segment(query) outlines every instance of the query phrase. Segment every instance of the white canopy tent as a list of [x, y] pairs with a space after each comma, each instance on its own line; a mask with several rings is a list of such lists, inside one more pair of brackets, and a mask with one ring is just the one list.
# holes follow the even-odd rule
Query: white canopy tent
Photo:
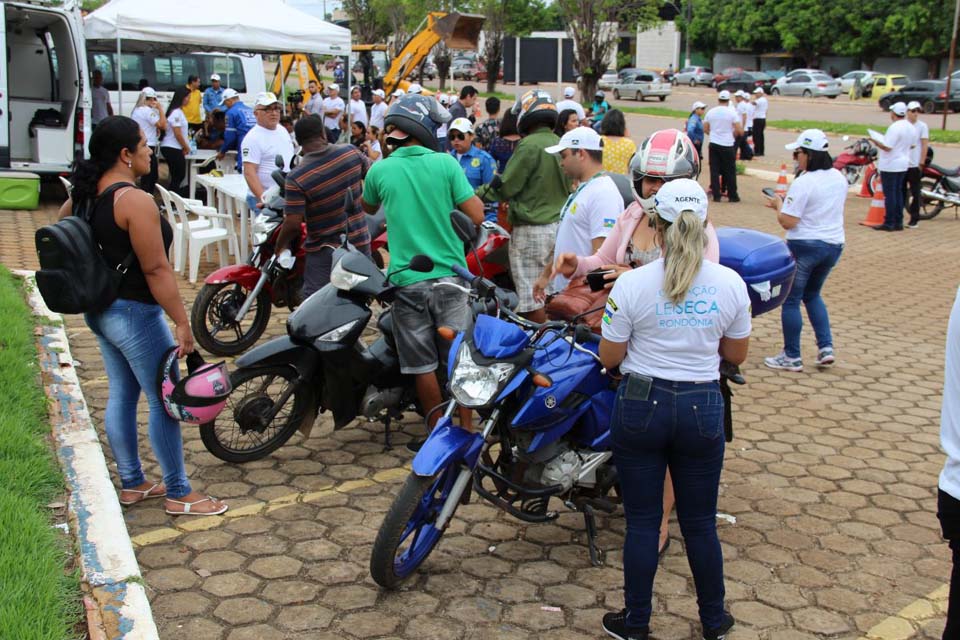
[[257, 53], [308, 53], [349, 57], [351, 49], [350, 31], [317, 18], [277, 0], [165, 0], [161, 2], [146, 2], [142, 0], [113, 0], [86, 17], [84, 28], [88, 48], [93, 50], [116, 49], [119, 57], [121, 51], [207, 51]]

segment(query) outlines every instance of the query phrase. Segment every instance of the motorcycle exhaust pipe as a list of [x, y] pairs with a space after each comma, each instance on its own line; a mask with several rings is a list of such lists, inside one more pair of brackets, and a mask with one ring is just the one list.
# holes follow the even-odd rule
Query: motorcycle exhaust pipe
[[920, 191], [924, 198], [944, 202], [956, 206], [960, 206], [960, 193], [948, 193], [936, 192], [924, 189]]

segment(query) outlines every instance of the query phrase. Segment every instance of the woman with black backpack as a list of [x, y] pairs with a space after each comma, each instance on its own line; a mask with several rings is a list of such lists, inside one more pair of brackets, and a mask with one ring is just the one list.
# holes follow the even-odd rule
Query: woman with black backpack
[[[121, 480], [120, 504], [131, 505], [148, 499], [164, 497], [167, 514], [211, 515], [225, 512], [228, 505], [192, 490], [185, 471], [180, 426], [164, 409], [157, 380], [161, 362], [166, 351], [178, 344], [181, 356], [194, 351], [193, 336], [167, 254], [174, 235], [170, 225], [160, 214], [152, 197], [134, 186], [136, 180], [150, 172], [152, 151], [136, 120], [123, 116], [111, 116], [101, 121], [89, 140], [90, 159], [78, 161], [73, 168], [71, 197], [60, 209], [60, 219], [89, 207], [89, 222], [108, 265], [129, 265], [119, 285], [117, 298], [101, 312], [85, 314], [86, 323], [97, 337], [110, 387], [104, 425]], [[137, 406], [141, 391], [146, 394], [149, 406], [149, 438], [163, 473], [163, 483], [148, 481], [143, 474], [138, 449]], [[164, 312], [174, 320], [176, 336], [171, 334]]]

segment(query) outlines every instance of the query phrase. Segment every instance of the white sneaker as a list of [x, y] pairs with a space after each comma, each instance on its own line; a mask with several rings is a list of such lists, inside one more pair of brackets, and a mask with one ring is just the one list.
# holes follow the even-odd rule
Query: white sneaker
[[835, 355], [832, 347], [824, 347], [819, 350], [816, 363], [818, 367], [832, 367], [835, 363]]
[[799, 372], [803, 371], [803, 364], [801, 358], [788, 358], [783, 351], [775, 357], [768, 357], [764, 359], [765, 365], [770, 368], [794, 372]]

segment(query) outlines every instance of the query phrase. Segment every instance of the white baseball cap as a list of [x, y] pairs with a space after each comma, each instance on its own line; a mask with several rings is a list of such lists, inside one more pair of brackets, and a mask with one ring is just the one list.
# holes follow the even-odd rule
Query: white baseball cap
[[574, 87], [569, 87], [569, 86], [564, 88], [563, 93], [564, 97], [570, 99], [568, 98], [573, 98], [575, 95], [576, 91]]
[[405, 95], [405, 91], [402, 89], [398, 89], [391, 93], [392, 97], [399, 97]]
[[794, 150], [798, 148], [802, 148], [814, 151], [826, 151], [829, 145], [829, 141], [823, 131], [819, 129], [807, 129], [800, 134], [795, 142], [785, 145], [786, 150]]
[[377, 89], [372, 92], [372, 94], [380, 97], [381, 98], [385, 98], [385, 92], [381, 89]]
[[452, 121], [448, 128], [449, 131], [459, 131], [465, 133], [472, 133], [474, 132], [472, 124], [468, 118], [460, 117]]
[[727, 90], [723, 90], [719, 92], [718, 96], [718, 100], [721, 101], [729, 101], [731, 96], [730, 92]]
[[902, 102], [897, 102], [890, 107], [890, 111], [898, 116], [902, 117], [906, 115], [908, 109], [906, 104]]
[[408, 87], [407, 92], [411, 94], [422, 94], [422, 86], [417, 83], [411, 83]]
[[258, 107], [267, 107], [279, 103], [277, 96], [272, 92], [260, 92], [257, 96], [255, 104]]
[[449, 97], [445, 94], [442, 93], [438, 94], [438, 99], [441, 105], [448, 105], [449, 103]]
[[908, 112], [909, 111], [918, 110], [922, 110], [922, 105], [917, 101], [910, 101], [907, 105]]
[[151, 87], [144, 87], [141, 91], [142, 96], [146, 99], [156, 99], [157, 95], [156, 91]]
[[753, 93], [762, 95], [765, 94], [765, 93], [764, 89], [760, 86], [759, 86], [754, 89]]
[[581, 126], [565, 133], [557, 145], [550, 146], [544, 149], [547, 153], [555, 155], [566, 149], [578, 149], [600, 151], [603, 147], [602, 139], [599, 134], [590, 127], [585, 127]]
[[332, 91], [339, 91], [339, 85], [335, 83], [331, 83], [327, 88]]
[[698, 109], [707, 107], [707, 105], [701, 101], [695, 101], [692, 106], [691, 111], [695, 111]]
[[215, 73], [210, 76], [210, 80], [213, 81], [220, 81], [221, 79], [219, 75]]
[[675, 222], [683, 211], [691, 211], [702, 221], [706, 221], [708, 198], [703, 188], [694, 180], [686, 178], [667, 181], [655, 195], [655, 207], [658, 217], [670, 223]]
[[239, 93], [235, 90], [231, 88], [228, 88], [223, 91], [220, 104], [223, 104], [226, 100], [230, 99], [239, 98]]

